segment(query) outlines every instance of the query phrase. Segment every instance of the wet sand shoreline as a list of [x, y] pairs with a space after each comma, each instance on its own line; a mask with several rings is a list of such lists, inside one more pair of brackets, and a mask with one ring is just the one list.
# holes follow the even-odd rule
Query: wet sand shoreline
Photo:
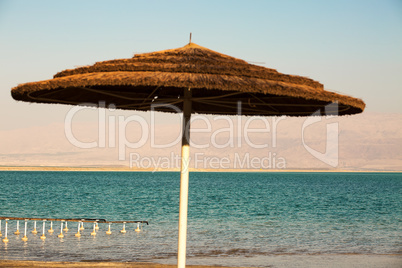
[[[155, 263], [139, 262], [96, 262], [98, 261], [90, 262], [58, 262], [36, 261], [31, 261], [9, 260], [0, 260], [0, 267], [50, 267], [54, 268], [69, 267], [81, 267], [85, 268], [90, 267], [122, 267], [145, 268], [172, 268], [177, 267], [176, 265], [160, 264]], [[194, 268], [203, 268], [220, 267], [224, 266], [215, 266], [193, 265], [187, 265], [187, 267]]]
[[[303, 268], [318, 267], [356, 268], [375, 268], [380, 267], [397, 268], [402, 267], [402, 254], [367, 254], [345, 253], [343, 254], [306, 254], [296, 255], [290, 254], [268, 255], [264, 256], [232, 257], [219, 258], [219, 260], [215, 257], [193, 257], [189, 258], [186, 267], [193, 268], [212, 268], [216, 267], [237, 268], [253, 267], [253, 263], [259, 268], [263, 262], [263, 267], [274, 267], [278, 268], [297, 267]], [[0, 260], [0, 267], [35, 267], [68, 268], [75, 267], [79, 268], [102, 267], [157, 268], [176, 268], [176, 259], [167, 259], [161, 262], [163, 263], [145, 262], [85, 261], [77, 262], [37, 261], [15, 260]]]

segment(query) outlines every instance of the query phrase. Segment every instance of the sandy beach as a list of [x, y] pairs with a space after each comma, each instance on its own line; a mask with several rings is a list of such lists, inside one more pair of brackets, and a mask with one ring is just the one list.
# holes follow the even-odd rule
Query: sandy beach
[[[54, 267], [52, 268], [65, 267], [122, 267], [145, 268], [173, 268], [177, 265], [158, 264], [154, 263], [132, 262], [57, 262], [35, 261], [27, 261], [5, 260], [0, 260], [0, 267]], [[197, 268], [209, 268], [214, 266], [192, 265], [188, 265], [188, 267]]]
[[[296, 255], [281, 254], [277, 255], [248, 257], [247, 258], [229, 257], [225, 260], [230, 263], [236, 263], [236, 268], [240, 268], [251, 267], [245, 265], [255, 262], [261, 263], [262, 259], [265, 267], [275, 267], [279, 268], [292, 267], [303, 267], [307, 268], [314, 267], [359, 268], [375, 268], [380, 267], [397, 268], [401, 267], [402, 259], [400, 255], [396, 254], [383, 255], [349, 254], [342, 254]], [[55, 268], [74, 267], [122, 267], [145, 268], [176, 268], [176, 260], [166, 260], [166, 264], [162, 264], [147, 262], [57, 262], [35, 261], [0, 260], [0, 267], [51, 267]], [[194, 268], [233, 267], [224, 265], [225, 259], [217, 262], [216, 258], [210, 257], [199, 257], [188, 259], [194, 265], [186, 265], [187, 267]], [[199, 265], [201, 263], [207, 265]]]
[[[132, 168], [123, 166], [119, 167], [111, 166], [87, 167], [85, 166], [81, 167], [77, 166], [70, 167], [66, 166], [0, 166], [0, 171], [90, 171], [102, 171], [111, 172], [111, 171], [122, 172], [179, 172], [179, 169], [156, 169], [150, 168], [146, 169]], [[357, 170], [335, 169], [201, 169], [189, 168], [190, 172], [392, 172], [402, 172], [402, 170]]]

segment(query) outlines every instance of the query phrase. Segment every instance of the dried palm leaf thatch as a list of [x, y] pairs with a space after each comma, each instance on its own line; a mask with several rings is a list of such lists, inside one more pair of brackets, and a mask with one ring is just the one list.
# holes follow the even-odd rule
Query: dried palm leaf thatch
[[114, 104], [116, 108], [138, 110], [150, 110], [153, 104], [153, 109], [168, 112], [173, 112], [171, 105], [175, 105], [181, 109], [183, 100], [183, 89], [190, 88], [192, 93], [192, 109], [194, 113], [209, 114], [238, 114], [240, 108], [243, 115], [279, 115], [302, 116], [309, 115], [321, 109], [322, 115], [326, 113], [323, 108], [330, 103], [338, 103], [339, 115], [361, 113], [365, 106], [363, 100], [323, 90], [323, 85], [318, 82], [308, 78], [299, 76], [282, 74], [275, 70], [251, 64], [239, 59], [219, 53], [192, 43], [181, 48], [149, 53], [139, 54], [130, 59], [122, 59], [99, 62], [89, 66], [66, 70], [56, 74], [53, 79], [42, 81], [22, 84], [12, 89], [12, 95], [14, 99], [32, 102], [73, 104], [105, 102], [107, 104]]

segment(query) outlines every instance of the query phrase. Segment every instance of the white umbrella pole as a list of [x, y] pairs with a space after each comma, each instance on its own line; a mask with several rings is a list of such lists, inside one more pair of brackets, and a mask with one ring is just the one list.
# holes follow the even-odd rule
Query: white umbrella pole
[[187, 224], [188, 202], [189, 173], [190, 139], [190, 130], [191, 106], [191, 92], [189, 88], [184, 91], [183, 114], [183, 134], [182, 139], [181, 162], [181, 170], [180, 193], [179, 223], [178, 248], [178, 268], [185, 268], [186, 264], [186, 256]]

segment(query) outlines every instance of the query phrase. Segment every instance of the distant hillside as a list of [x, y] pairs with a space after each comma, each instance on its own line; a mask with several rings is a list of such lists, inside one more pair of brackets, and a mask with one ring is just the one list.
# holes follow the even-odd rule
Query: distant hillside
[[[362, 170], [402, 170], [402, 114], [364, 114], [354, 116], [325, 119], [304, 127], [304, 142], [312, 150], [325, 154], [328, 124], [338, 129], [338, 145], [334, 144], [330, 146], [338, 148], [339, 161], [335, 168], [314, 157], [302, 144], [302, 128], [307, 118], [286, 118], [278, 122], [274, 131], [274, 121], [279, 119], [266, 118], [267, 125], [261, 120], [248, 121], [248, 117], [242, 117], [239, 130], [238, 118], [232, 116], [230, 121], [209, 116], [210, 131], [205, 121], [197, 120], [192, 125], [192, 135], [193, 142], [201, 148], [192, 147], [192, 166], [198, 168], [231, 168], [264, 169], [278, 168], [297, 169], [339, 169]], [[130, 166], [129, 153], [132, 153], [133, 162], [144, 166], [164, 168], [173, 168], [179, 165], [178, 158], [180, 154], [180, 141], [168, 148], [152, 148], [149, 135], [143, 147], [132, 149], [126, 147], [125, 160], [119, 161], [118, 147], [110, 147], [108, 134], [104, 148], [81, 149], [72, 145], [66, 137], [63, 123], [0, 132], [0, 165], [23, 166]], [[178, 138], [180, 125], [176, 118], [155, 126], [155, 144], [166, 144]], [[72, 131], [78, 141], [87, 143], [98, 141], [98, 126], [96, 122], [87, 123], [73, 122]], [[126, 134], [127, 139], [134, 143], [141, 139], [139, 124], [133, 123], [127, 125]], [[244, 131], [246, 127], [250, 129], [258, 129], [269, 128], [265, 133], [249, 133], [245, 139]], [[118, 127], [116, 126], [115, 145], [119, 143]], [[253, 144], [259, 146], [265, 145], [265, 148], [254, 148]], [[231, 126], [234, 131], [230, 133]], [[109, 129], [107, 124], [106, 133]]]

